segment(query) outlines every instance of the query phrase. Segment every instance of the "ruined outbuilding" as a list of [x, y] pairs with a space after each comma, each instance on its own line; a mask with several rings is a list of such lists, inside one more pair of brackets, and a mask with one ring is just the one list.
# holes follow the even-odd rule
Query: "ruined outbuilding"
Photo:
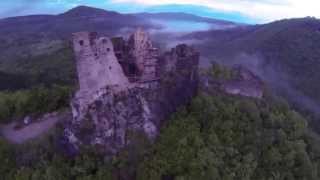
[[148, 34], [140, 29], [139, 29], [127, 39], [120, 37], [112, 38], [102, 37], [98, 37], [97, 33], [81, 32], [73, 34], [73, 44], [76, 60], [79, 83], [79, 88], [72, 101], [73, 119], [69, 126], [65, 129], [66, 136], [69, 142], [76, 147], [82, 144], [97, 145], [107, 152], [113, 153], [130, 143], [130, 133], [135, 132], [142, 132], [152, 139], [156, 137], [159, 131], [161, 125], [166, 118], [180, 106], [186, 105], [196, 93], [198, 82], [198, 69], [199, 53], [192, 48], [186, 45], [179, 45], [168, 52], [160, 54], [158, 49], [154, 47]]
[[248, 97], [260, 99], [264, 97], [264, 84], [260, 78], [246, 68], [240, 65], [236, 65], [231, 68], [217, 64], [213, 61], [211, 69], [208, 74], [204, 74], [201, 78], [200, 89], [206, 92], [213, 93], [218, 92], [222, 92], [227, 94]]
[[226, 93], [234, 95], [239, 95], [247, 97], [260, 98], [262, 98], [264, 93], [264, 86], [262, 81], [257, 76], [247, 69], [241, 66], [236, 66], [232, 68], [232, 70], [236, 76], [236, 78], [227, 82], [223, 83], [222, 88]]

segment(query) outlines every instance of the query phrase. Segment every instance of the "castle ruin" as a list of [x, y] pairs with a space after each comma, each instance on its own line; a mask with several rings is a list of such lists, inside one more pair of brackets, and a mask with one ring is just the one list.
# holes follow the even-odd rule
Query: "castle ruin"
[[153, 46], [148, 34], [139, 29], [126, 41], [121, 37], [111, 39], [107, 37], [98, 37], [97, 33], [93, 32], [79, 32], [73, 34], [73, 46], [76, 59], [76, 63], [79, 83], [79, 90], [76, 94], [77, 103], [80, 107], [82, 109], [95, 100], [101, 93], [107, 87], [120, 91], [137, 86], [141, 86], [145, 87], [149, 84], [153, 83], [158, 80], [156, 73], [159, 54], [158, 49]]
[[154, 47], [151, 40], [146, 32], [139, 29], [127, 39], [120, 37], [112, 38], [102, 37], [98, 37], [97, 33], [81, 32], [73, 34], [73, 45], [76, 62], [78, 76], [79, 88], [71, 102], [73, 119], [65, 130], [65, 134], [69, 142], [75, 147], [82, 144], [98, 145], [108, 152], [115, 153], [121, 148], [130, 143], [130, 133], [135, 132], [142, 132], [152, 139], [157, 136], [162, 123], [166, 119], [180, 106], [186, 105], [196, 93], [198, 85], [198, 71], [199, 53], [192, 48], [184, 44], [176, 47], [165, 53], [160, 54], [157, 48]]

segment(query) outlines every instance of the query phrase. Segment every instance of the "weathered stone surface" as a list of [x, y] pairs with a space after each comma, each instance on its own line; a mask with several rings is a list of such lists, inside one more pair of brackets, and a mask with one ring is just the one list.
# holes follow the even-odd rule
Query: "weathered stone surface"
[[202, 91], [207, 92], [211, 94], [217, 92], [217, 91], [221, 91], [228, 94], [256, 98], [262, 98], [264, 94], [264, 84], [261, 79], [254, 74], [243, 66], [235, 66], [229, 70], [232, 75], [231, 79], [217, 79], [213, 77], [210, 75], [205, 75], [200, 78], [201, 80], [200, 86]]
[[[110, 39], [105, 37], [101, 38], [97, 38], [97, 34], [93, 33], [82, 32], [73, 34], [73, 41], [74, 51], [76, 56], [76, 60], [80, 89], [81, 93], [87, 91], [88, 93], [96, 91], [103, 87], [111, 85], [127, 86], [128, 82], [118, 61], [114, 54], [113, 45]], [[118, 76], [114, 76], [115, 73]]]
[[261, 98], [263, 97], [263, 90], [261, 86], [261, 85], [248, 81], [229, 81], [231, 82], [226, 82], [222, 87], [225, 92], [229, 94], [235, 95], [239, 95], [248, 97]]
[[119, 86], [119, 88], [126, 88], [129, 83], [128, 79], [125, 75], [117, 59], [114, 54], [113, 45], [109, 38], [98, 38], [96, 33], [81, 32], [79, 33], [73, 33], [73, 43], [74, 51], [76, 56], [76, 60], [79, 84], [80, 88], [76, 95], [76, 99], [77, 103], [81, 108], [85, 108], [88, 104], [92, 103], [97, 96], [99, 96], [98, 92], [103, 88], [107, 86]]
[[132, 54], [136, 59], [136, 63], [138, 68], [140, 72], [144, 72], [142, 74], [142, 79], [145, 79], [149, 77], [147, 76], [151, 76], [153, 75], [149, 73], [153, 73], [154, 71], [147, 69], [153, 66], [154, 68], [157, 62], [157, 59], [152, 56], [154, 56], [152, 52], [153, 48], [155, 51], [157, 50], [153, 47], [152, 42], [147, 33], [146, 33], [140, 29], [139, 29], [130, 37], [129, 41], [130, 49]]
[[224, 91], [230, 94], [256, 98], [262, 98], [264, 92], [263, 83], [257, 76], [247, 69], [242, 66], [234, 66], [232, 70], [236, 75], [236, 79], [229, 81], [224, 83], [222, 87]]
[[[196, 93], [198, 82], [198, 68], [199, 54], [192, 48], [186, 45], [180, 45], [160, 57], [152, 45], [148, 36], [140, 30], [131, 37], [128, 44], [122, 38], [112, 39], [115, 50], [109, 44], [110, 51], [117, 56], [117, 62], [121, 65], [123, 72], [110, 74], [106, 73], [98, 75], [96, 78], [100, 79], [105, 83], [97, 88], [92, 89], [87, 86], [84, 86], [90, 101], [86, 101], [86, 104], [81, 104], [81, 96], [75, 96], [72, 102], [73, 116], [73, 120], [65, 130], [66, 135], [70, 143], [75, 146], [82, 145], [97, 145], [107, 152], [114, 153], [130, 143], [130, 134], [136, 132], [144, 132], [151, 140], [157, 136], [162, 123], [179, 107], [187, 104]], [[130, 83], [119, 81], [111, 84], [105, 79], [109, 75], [116, 80], [118, 75], [128, 77], [127, 70], [123, 70], [132, 63], [141, 71], [141, 74], [136, 74], [140, 78]], [[102, 65], [101, 69], [109, 67], [96, 61], [92, 61], [88, 66]], [[108, 61], [111, 59], [114, 61], [114, 56], [106, 56], [101, 60]], [[84, 72], [78, 70], [79, 78], [87, 78], [82, 73]], [[79, 47], [75, 44], [75, 54], [83, 52], [77, 50], [82, 47]], [[80, 79], [80, 88], [77, 94], [83, 91], [81, 83]], [[96, 49], [103, 48], [99, 44]], [[132, 49], [138, 50], [132, 54]], [[129, 42], [134, 39], [133, 45]], [[75, 39], [76, 44], [80, 39]], [[87, 67], [88, 69], [95, 70], [91, 67]], [[78, 62], [79, 64], [79, 55], [77, 55]], [[89, 57], [83, 61], [90, 60]]]

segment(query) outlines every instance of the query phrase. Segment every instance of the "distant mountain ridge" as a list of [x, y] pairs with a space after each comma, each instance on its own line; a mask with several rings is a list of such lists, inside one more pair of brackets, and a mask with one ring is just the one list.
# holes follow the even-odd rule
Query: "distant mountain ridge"
[[196, 45], [203, 56], [210, 60], [217, 61], [226, 65], [239, 64], [245, 65], [255, 72], [272, 86], [275, 90], [280, 92], [290, 102], [298, 106], [305, 111], [311, 111], [319, 116], [316, 123], [320, 133], [320, 126], [318, 121], [320, 120], [320, 87], [319, 83], [320, 77], [320, 20], [315, 18], [308, 17], [304, 18], [287, 19], [261, 25], [241, 27], [225, 30], [216, 30], [201, 32], [197, 32], [187, 35], [184, 39], [194, 39], [201, 43]]
[[130, 28], [134, 29], [138, 27], [141, 27], [145, 29], [150, 29], [154, 28], [159, 29], [160, 27], [147, 19], [149, 18], [158, 17], [167, 18], [176, 18], [183, 19], [186, 21], [201, 21], [214, 24], [233, 24], [232, 22], [222, 21], [206, 18], [204, 18], [188, 14], [170, 13], [154, 14], [122, 14], [112, 11], [108, 11], [101, 9], [84, 6], [80, 6], [58, 15], [37, 15], [14, 17], [0, 19], [0, 50], [4, 53], [0, 55], [0, 62], [8, 56], [13, 54], [11, 50], [13, 47], [15, 52], [17, 47], [19, 48], [18, 55], [20, 50], [24, 49], [24, 47], [41, 42], [45, 42], [52, 40], [68, 39], [71, 35], [71, 33], [81, 31], [95, 31], [108, 36], [113, 36], [121, 33], [121, 29]]
[[[27, 77], [30, 76], [36, 81], [42, 82], [48, 79], [48, 83], [65, 82], [70, 82], [70, 80], [60, 79], [64, 75], [68, 76], [72, 73], [69, 67], [72, 62], [72, 53], [70, 53], [69, 41], [72, 33], [82, 31], [92, 31], [97, 32], [101, 35], [111, 37], [121, 35], [134, 30], [139, 27], [148, 30], [158, 30], [164, 28], [158, 24], [154, 24], [150, 19], [155, 18], [176, 19], [193, 22], [194, 21], [219, 25], [232, 25], [232, 22], [223, 21], [200, 17], [194, 15], [179, 13], [167, 13], [147, 14], [143, 13], [133, 14], [122, 14], [117, 12], [84, 6], [78, 6], [64, 13], [56, 15], [36, 15], [13, 17], [0, 19], [0, 72], [7, 74], [23, 74]], [[49, 72], [61, 72], [61, 76], [57, 77]], [[6, 87], [1, 88], [6, 90]], [[66, 55], [62, 55], [66, 52]]]
[[168, 12], [164, 12], [160, 13], [141, 13], [131, 14], [133, 15], [144, 18], [152, 18], [159, 19], [182, 20], [187, 20], [197, 22], [205, 22], [214, 24], [229, 25], [235, 25], [236, 23], [228, 21], [215, 19], [206, 17], [203, 17], [191, 14], [186, 13]]

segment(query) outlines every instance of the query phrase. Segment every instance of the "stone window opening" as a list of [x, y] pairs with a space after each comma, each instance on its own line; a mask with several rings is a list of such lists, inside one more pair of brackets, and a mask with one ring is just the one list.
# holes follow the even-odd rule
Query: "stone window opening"
[[122, 59], [123, 57], [121, 53], [116, 53], [116, 57], [119, 59]]
[[84, 41], [82, 40], [79, 41], [80, 46], [83, 46], [84, 45]]
[[107, 52], [111, 51], [110, 50], [110, 48], [107, 48]]

